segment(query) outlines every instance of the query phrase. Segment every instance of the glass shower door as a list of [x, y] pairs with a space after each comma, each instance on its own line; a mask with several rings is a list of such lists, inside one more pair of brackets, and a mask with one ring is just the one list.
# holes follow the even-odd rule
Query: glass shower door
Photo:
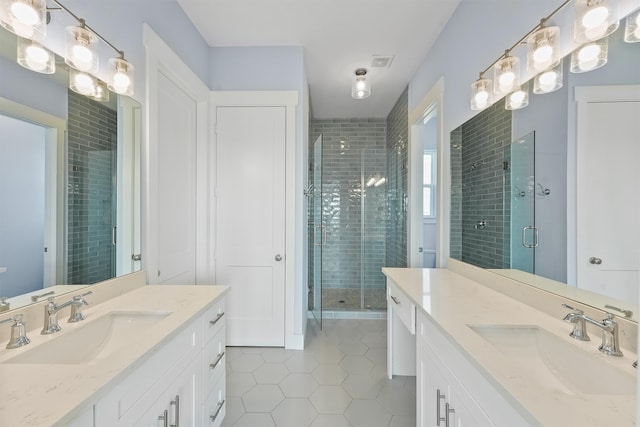
[[505, 237], [505, 241], [510, 243], [510, 251], [504, 251], [511, 254], [511, 258], [508, 264], [512, 269], [516, 269], [535, 274], [535, 249], [538, 245], [538, 231], [535, 225], [535, 165], [534, 161], [535, 133], [532, 132], [512, 142], [507, 149], [510, 158], [505, 176], [510, 185], [505, 185], [505, 194], [504, 201], [509, 200], [509, 204], [505, 203], [505, 220], [510, 222], [510, 226], [503, 229], [510, 231], [510, 238]]
[[322, 137], [321, 134], [314, 143], [313, 156], [311, 196], [310, 203], [311, 214], [310, 229], [310, 235], [312, 243], [309, 269], [310, 273], [310, 278], [309, 309], [322, 329], [322, 252], [323, 246], [326, 242], [326, 229], [323, 223], [322, 212]]

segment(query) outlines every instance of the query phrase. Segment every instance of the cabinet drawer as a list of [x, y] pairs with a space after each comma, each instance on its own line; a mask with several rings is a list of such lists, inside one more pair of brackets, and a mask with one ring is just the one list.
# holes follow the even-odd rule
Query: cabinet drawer
[[202, 426], [217, 427], [221, 426], [226, 414], [226, 376], [223, 371], [218, 371], [215, 376], [215, 383], [203, 406], [203, 419]]
[[404, 292], [401, 291], [391, 280], [387, 280], [387, 291], [388, 307], [392, 307], [412, 335], [415, 335], [416, 321], [416, 313], [415, 306]]
[[225, 330], [223, 327], [210, 342], [206, 346], [203, 351], [202, 358], [202, 366], [203, 380], [204, 396], [208, 395], [209, 391], [220, 373], [224, 373], [226, 369], [225, 344]]
[[203, 344], [206, 345], [220, 330], [224, 330], [225, 320], [225, 298], [223, 297], [214, 302], [210, 308], [206, 310], [202, 317], [203, 339]]

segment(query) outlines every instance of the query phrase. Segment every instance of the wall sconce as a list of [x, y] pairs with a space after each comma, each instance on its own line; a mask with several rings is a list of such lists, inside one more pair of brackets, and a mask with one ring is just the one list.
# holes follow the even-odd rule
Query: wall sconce
[[109, 59], [108, 67], [109, 69], [108, 82], [109, 80], [108, 88], [117, 93], [123, 95], [131, 96], [134, 91], [134, 66], [122, 58], [113, 58]]
[[506, 94], [512, 92], [515, 88], [519, 86], [520, 76], [519, 58], [517, 57], [509, 56], [509, 50], [506, 50], [503, 58], [497, 61], [493, 68], [494, 74], [494, 93], [498, 95]]
[[98, 72], [99, 67], [97, 50], [98, 42], [98, 37], [91, 31], [87, 29], [84, 20], [80, 20], [81, 26], [68, 26], [65, 30], [66, 34], [65, 43], [65, 62], [70, 66], [80, 71], [88, 72], [94, 74]]
[[491, 79], [483, 78], [483, 73], [481, 73], [478, 79], [471, 86], [472, 95], [471, 98], [471, 109], [475, 111], [482, 110], [491, 105], [492, 101], [492, 83]]
[[510, 110], [515, 110], [523, 108], [529, 105], [529, 82], [525, 82], [512, 92], [505, 97], [505, 109]]
[[369, 81], [366, 78], [367, 70], [363, 68], [359, 68], [355, 70], [355, 77], [352, 83], [351, 95], [355, 99], [364, 99], [370, 96], [371, 90]]
[[21, 37], [29, 39], [41, 41], [46, 37], [46, 0], [0, 0], [0, 24], [9, 31]]
[[573, 73], [580, 73], [594, 70], [601, 67], [607, 63], [608, 57], [608, 38], [603, 38], [598, 40], [588, 43], [575, 50], [571, 55], [571, 66], [570, 71]]
[[625, 30], [624, 41], [630, 43], [640, 42], [640, 9], [639, 9], [633, 13], [626, 18]]
[[542, 94], [554, 92], [563, 86], [563, 61], [559, 61], [556, 66], [538, 74], [533, 79], [533, 94]]
[[619, 26], [619, 21], [615, 20], [608, 0], [576, 0], [575, 8], [576, 14], [576, 18], [574, 24], [574, 40], [579, 43], [583, 43], [596, 40], [607, 36], [613, 33]]
[[40, 43], [37, 41], [17, 37], [17, 62], [22, 66], [33, 71], [45, 74], [51, 74], [55, 73], [55, 56]]
[[528, 70], [536, 72], [547, 70], [555, 65], [560, 61], [559, 52], [559, 37], [560, 31], [559, 27], [544, 27], [539, 30], [534, 32], [527, 40], [527, 45], [528, 49], [527, 56], [527, 66]]

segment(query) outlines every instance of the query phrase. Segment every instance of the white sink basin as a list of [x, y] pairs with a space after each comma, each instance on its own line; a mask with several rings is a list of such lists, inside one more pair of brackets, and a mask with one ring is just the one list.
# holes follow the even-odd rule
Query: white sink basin
[[636, 377], [616, 368], [603, 360], [606, 356], [598, 353], [599, 336], [592, 340], [593, 353], [586, 351], [535, 325], [467, 325], [475, 332], [507, 357], [520, 360], [523, 368], [535, 381], [548, 388], [569, 394], [610, 395], [634, 395], [636, 391]]
[[75, 364], [90, 363], [108, 356], [118, 350], [121, 346], [135, 341], [146, 330], [171, 313], [161, 312], [112, 312], [93, 320], [86, 320], [79, 324], [77, 328], [64, 334], [65, 322], [60, 321], [63, 331], [51, 337], [50, 341], [41, 344], [13, 358], [7, 360], [2, 363], [25, 364]]

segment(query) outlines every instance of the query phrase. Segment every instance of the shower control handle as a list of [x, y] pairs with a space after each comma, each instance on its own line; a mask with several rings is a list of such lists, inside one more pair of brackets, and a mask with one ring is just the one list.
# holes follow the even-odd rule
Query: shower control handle
[[279, 261], [278, 262], [282, 260], [283, 259], [282, 255], [278, 254], [275, 257], [275, 261]]

